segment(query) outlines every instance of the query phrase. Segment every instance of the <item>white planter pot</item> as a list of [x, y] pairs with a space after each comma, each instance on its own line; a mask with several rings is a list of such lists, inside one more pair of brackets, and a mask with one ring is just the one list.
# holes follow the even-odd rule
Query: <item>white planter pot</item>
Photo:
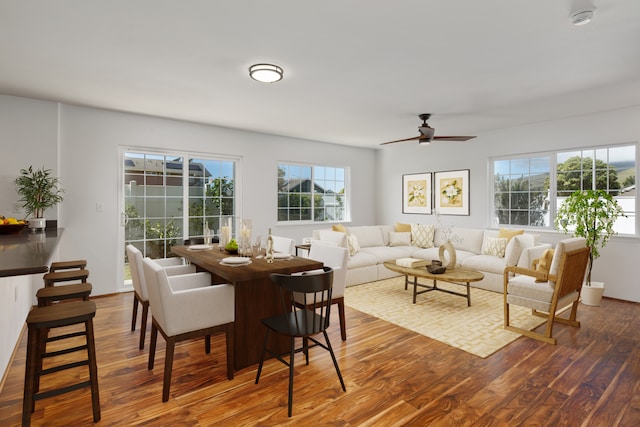
[[581, 299], [583, 304], [591, 306], [600, 306], [602, 297], [604, 292], [604, 282], [594, 282], [592, 281], [590, 286], [583, 285], [581, 292]]
[[29, 221], [29, 228], [36, 230], [41, 229], [45, 229], [46, 225], [46, 218], [31, 218]]

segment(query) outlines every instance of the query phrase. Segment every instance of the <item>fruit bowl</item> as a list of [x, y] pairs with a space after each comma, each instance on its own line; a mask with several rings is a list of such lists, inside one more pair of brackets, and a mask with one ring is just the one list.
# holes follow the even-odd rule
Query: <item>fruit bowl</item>
[[28, 224], [26, 223], [24, 224], [6, 224], [0, 225], [0, 234], [14, 234], [18, 233], [24, 229]]

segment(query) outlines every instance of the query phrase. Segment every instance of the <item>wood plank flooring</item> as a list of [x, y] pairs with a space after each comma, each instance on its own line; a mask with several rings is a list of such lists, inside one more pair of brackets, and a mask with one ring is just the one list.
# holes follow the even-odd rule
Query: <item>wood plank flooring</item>
[[[138, 350], [139, 331], [130, 332], [132, 293], [93, 299], [99, 307], [95, 322], [102, 418], [100, 426], [150, 425], [157, 426], [329, 425], [336, 426], [402, 426], [406, 425], [463, 426], [507, 426], [526, 425], [551, 426], [638, 426], [640, 421], [640, 304], [605, 299], [601, 307], [580, 306], [578, 314], [583, 326], [578, 329], [562, 325], [555, 326], [558, 345], [552, 346], [523, 337], [484, 360], [347, 307], [348, 341], [342, 343], [336, 316], [330, 334], [348, 391], [342, 392], [328, 353], [321, 349], [311, 350], [309, 367], [304, 365], [302, 355], [298, 355], [294, 385], [293, 418], [287, 418], [288, 370], [274, 359], [265, 363], [260, 383], [254, 385], [256, 366], [237, 371], [234, 381], [226, 380], [225, 357], [222, 337], [212, 338], [212, 354], [205, 355], [203, 340], [179, 344], [176, 349], [170, 400], [163, 404], [161, 400], [164, 342], [160, 337], [154, 371], [147, 371], [148, 339], [144, 350]], [[64, 395], [39, 401], [32, 416], [32, 425], [63, 426], [93, 425], [89, 389], [83, 389]], [[0, 426], [20, 425], [22, 402], [26, 338], [24, 333], [0, 394]], [[65, 374], [66, 379], [84, 378], [86, 368]]]

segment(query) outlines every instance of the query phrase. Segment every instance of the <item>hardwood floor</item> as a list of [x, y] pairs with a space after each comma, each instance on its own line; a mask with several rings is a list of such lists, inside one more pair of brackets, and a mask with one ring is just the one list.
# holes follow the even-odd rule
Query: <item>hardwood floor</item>
[[[559, 325], [555, 327], [558, 345], [552, 346], [523, 337], [484, 360], [347, 307], [348, 341], [341, 342], [336, 310], [330, 334], [348, 391], [343, 393], [327, 352], [320, 349], [311, 349], [309, 366], [304, 365], [302, 354], [298, 355], [294, 386], [293, 418], [287, 418], [288, 368], [273, 359], [265, 363], [260, 383], [254, 385], [256, 366], [238, 371], [233, 381], [226, 380], [225, 354], [220, 335], [212, 339], [212, 353], [205, 355], [203, 340], [181, 343], [176, 349], [170, 400], [161, 403], [164, 341], [159, 338], [155, 369], [147, 371], [149, 339], [144, 350], [138, 350], [139, 331], [130, 332], [132, 293], [96, 298], [98, 312], [95, 322], [102, 418], [98, 426], [144, 425], [230, 425], [340, 425], [345, 426], [450, 425], [637, 426], [640, 419], [640, 304], [605, 299], [601, 307], [579, 306], [578, 317], [582, 324], [580, 329]], [[37, 402], [31, 425], [64, 426], [93, 425], [89, 389], [84, 389]], [[26, 336], [23, 336], [0, 393], [0, 426], [20, 425], [24, 374]], [[66, 379], [85, 376], [86, 369], [78, 368], [77, 372], [69, 371]]]

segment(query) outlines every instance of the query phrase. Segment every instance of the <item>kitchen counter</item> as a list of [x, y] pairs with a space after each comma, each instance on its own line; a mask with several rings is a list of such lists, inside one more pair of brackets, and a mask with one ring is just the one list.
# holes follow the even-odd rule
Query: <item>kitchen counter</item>
[[34, 233], [30, 229], [26, 229], [16, 234], [0, 235], [0, 277], [46, 273], [48, 270], [50, 262], [56, 247], [62, 234], [62, 229], [54, 228]]

